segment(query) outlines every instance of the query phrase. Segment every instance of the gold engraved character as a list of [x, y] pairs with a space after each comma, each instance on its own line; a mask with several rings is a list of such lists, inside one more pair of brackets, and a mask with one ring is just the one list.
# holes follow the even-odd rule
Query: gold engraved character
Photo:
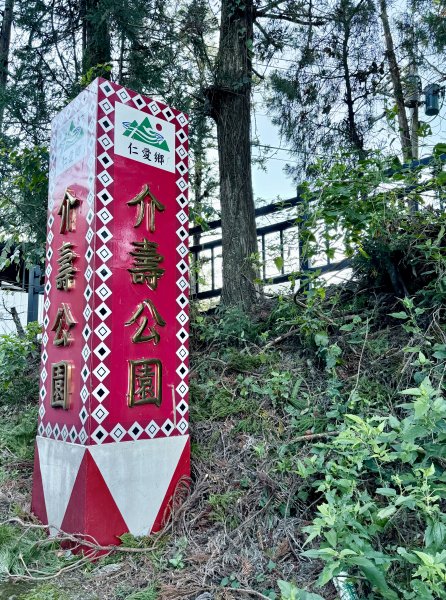
[[142, 404], [154, 404], [159, 407], [161, 403], [162, 381], [162, 363], [157, 359], [141, 359], [139, 360], [129, 360], [129, 378], [128, 401], [129, 406], [136, 406]]
[[74, 221], [73, 209], [79, 204], [79, 201], [73, 193], [69, 188], [67, 188], [59, 208], [57, 214], [61, 216], [60, 231], [61, 234], [64, 234], [68, 232], [73, 231]]
[[51, 364], [51, 406], [55, 408], [62, 408], [66, 410], [69, 408], [69, 399], [71, 387], [72, 365], [70, 361], [63, 361], [56, 363]]
[[75, 326], [76, 322], [73, 317], [70, 308], [68, 304], [62, 303], [57, 312], [56, 317], [51, 330], [56, 332], [53, 342], [54, 345], [59, 346], [68, 346], [73, 340], [70, 334], [70, 330]]
[[56, 285], [57, 289], [69, 290], [73, 287], [75, 274], [78, 270], [73, 267], [73, 260], [78, 256], [73, 252], [74, 244], [65, 241], [59, 250], [59, 257], [57, 261], [59, 265], [56, 280]]
[[151, 233], [155, 232], [155, 211], [163, 212], [166, 208], [151, 192], [148, 184], [144, 184], [140, 193], [136, 195], [133, 199], [127, 202], [127, 205], [132, 206], [137, 206], [136, 220], [134, 226], [136, 228], [140, 226], [146, 215], [146, 207], [148, 206], [147, 216], [148, 220], [146, 227]]
[[133, 268], [127, 270], [131, 273], [133, 283], [142, 284], [146, 282], [148, 287], [152, 290], [157, 290], [158, 282], [166, 270], [159, 267], [159, 263], [163, 261], [164, 257], [157, 252], [158, 244], [150, 241], [144, 238], [142, 242], [132, 242], [132, 246], [136, 249], [129, 254], [133, 257]]
[[153, 341], [154, 345], [158, 344], [160, 340], [160, 335], [155, 326], [148, 326], [149, 318], [145, 315], [143, 315], [145, 308], [147, 308], [151, 317], [155, 320], [155, 323], [161, 327], [165, 327], [166, 323], [150, 299], [146, 299], [138, 305], [134, 313], [125, 324], [126, 327], [136, 323], [137, 319], [140, 318], [136, 332], [132, 335], [132, 343], [139, 343]]

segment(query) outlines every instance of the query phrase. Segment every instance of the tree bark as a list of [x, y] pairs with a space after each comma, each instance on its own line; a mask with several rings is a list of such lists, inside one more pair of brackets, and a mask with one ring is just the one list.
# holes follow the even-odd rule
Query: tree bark
[[[83, 62], [83, 73], [86, 74], [89, 70], [98, 66], [110, 63], [111, 59], [111, 48], [109, 27], [107, 21], [105, 8], [101, 0], [81, 0], [82, 28]], [[103, 68], [99, 68], [93, 75], [109, 78], [109, 71]]]
[[399, 133], [400, 137], [404, 161], [409, 161], [413, 159], [412, 152], [412, 148], [409, 124], [405, 108], [404, 95], [401, 79], [401, 75], [397, 60], [392, 36], [389, 23], [386, 0], [380, 0], [380, 15], [383, 26], [386, 50], [386, 57], [388, 62], [394, 93], [394, 98], [397, 106], [398, 114]]
[[8, 72], [11, 34], [13, 20], [14, 4], [14, 0], [5, 0], [5, 5], [3, 15], [2, 24], [0, 32], [0, 135], [3, 130], [3, 126], [5, 103], [5, 95], [8, 76]]
[[[205, 158], [205, 147], [204, 143], [206, 130], [203, 118], [200, 118], [197, 122], [195, 128], [195, 143], [193, 148], [194, 166], [193, 191], [194, 203], [194, 210], [197, 215], [201, 213], [203, 197], [203, 182]], [[192, 295], [197, 293], [198, 265], [194, 253], [191, 256], [191, 291]], [[200, 244], [201, 236], [201, 231], [194, 233], [192, 242], [195, 247]]]
[[20, 320], [16, 307], [12, 306], [8, 312], [10, 312], [12, 318], [16, 328], [18, 337], [20, 338], [24, 338], [25, 336], [25, 332]]
[[219, 48], [215, 84], [208, 92], [211, 108], [211, 113], [216, 122], [219, 160], [223, 263], [223, 280], [222, 301], [223, 305], [239, 305], [246, 309], [250, 309], [256, 298], [255, 280], [257, 275], [253, 263], [253, 257], [258, 251], [251, 169], [251, 109], [252, 69], [250, 53], [253, 37], [253, 0], [247, 0], [242, 4], [234, 0], [223, 0], [222, 4]]
[[364, 156], [364, 145], [362, 137], [359, 135], [355, 115], [353, 94], [351, 82], [351, 77], [348, 59], [349, 57], [349, 44], [351, 31], [350, 24], [350, 18], [344, 13], [342, 55], [343, 74], [346, 88], [345, 99], [347, 110], [348, 136], [351, 143], [355, 150], [357, 150], [360, 156]]

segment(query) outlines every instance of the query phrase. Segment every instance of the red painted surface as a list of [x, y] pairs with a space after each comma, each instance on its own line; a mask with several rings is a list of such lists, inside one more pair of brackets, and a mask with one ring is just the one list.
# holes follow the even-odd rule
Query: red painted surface
[[185, 447], [169, 486], [164, 500], [160, 508], [153, 527], [153, 531], [159, 531], [164, 527], [170, 515], [172, 506], [172, 502], [177, 502], [181, 500], [190, 484], [190, 441], [188, 441]]
[[33, 482], [33, 488], [31, 510], [34, 514], [38, 515], [42, 523], [47, 524], [48, 522], [43, 488], [42, 483], [42, 478], [40, 468], [39, 455], [37, 445], [35, 443], [34, 467]]
[[[85, 453], [61, 527], [62, 531], [77, 532], [82, 532], [86, 540], [92, 543], [98, 542], [102, 545], [115, 545], [120, 543], [118, 536], [126, 532], [127, 527], [99, 470], [90, 454]], [[85, 546], [85, 551], [88, 551], [88, 546]]]

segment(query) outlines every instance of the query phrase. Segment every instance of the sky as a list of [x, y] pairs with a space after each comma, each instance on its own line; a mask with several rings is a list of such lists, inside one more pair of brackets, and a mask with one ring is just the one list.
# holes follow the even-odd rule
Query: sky
[[[296, 195], [296, 186], [290, 177], [284, 173], [286, 163], [293, 164], [294, 158], [286, 148], [286, 140], [281, 140], [277, 127], [273, 125], [260, 95], [256, 94], [254, 101], [253, 133], [258, 137], [260, 144], [271, 146], [282, 149], [271, 149], [268, 153], [269, 158], [265, 161], [266, 165], [266, 172], [254, 164], [253, 169], [253, 186], [256, 199], [268, 200], [272, 201], [278, 197], [283, 198], [288, 198]], [[433, 134], [420, 141], [420, 158], [431, 155], [434, 145], [440, 142], [446, 142], [446, 102], [444, 98], [440, 100], [440, 112], [437, 116], [429, 117], [425, 115], [423, 104], [419, 109], [419, 120], [429, 124]], [[422, 88], [433, 82], [439, 82], [440, 77], [434, 73], [421, 73], [421, 80]], [[396, 135], [384, 130], [381, 134], [387, 136], [386, 141], [390, 143], [394, 137], [393, 144], [397, 153], [399, 149], [399, 141]], [[258, 156], [259, 150], [253, 147], [253, 156]], [[424, 102], [424, 93], [420, 99]], [[440, 81], [440, 85], [445, 83]]]

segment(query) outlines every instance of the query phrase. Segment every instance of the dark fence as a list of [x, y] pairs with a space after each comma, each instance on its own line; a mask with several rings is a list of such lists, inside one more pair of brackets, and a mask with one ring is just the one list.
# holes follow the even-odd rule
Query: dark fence
[[[261, 278], [264, 283], [271, 285], [289, 282], [292, 278], [296, 278], [303, 273], [317, 270], [323, 273], [339, 271], [349, 266], [349, 260], [345, 259], [341, 261], [333, 262], [327, 257], [326, 262], [315, 267], [310, 267], [302, 251], [303, 245], [301, 233], [305, 224], [305, 215], [303, 212], [298, 220], [296, 216], [273, 223], [256, 227], [261, 260]], [[200, 265], [200, 255], [205, 252], [210, 251], [210, 258], [205, 259], [210, 265], [210, 283], [205, 286], [210, 288], [202, 291], [199, 277], [193, 274], [191, 295], [198, 300], [219, 297], [222, 289], [216, 285], [216, 250], [222, 248], [222, 241], [220, 236], [219, 238], [191, 246], [192, 265]], [[298, 193], [298, 196], [255, 209], [256, 220], [271, 215], [287, 211], [288, 209], [300, 206], [304, 207], [303, 198]], [[266, 256], [266, 243], [269, 236], [279, 233], [279, 249], [280, 267], [277, 275], [267, 277]], [[295, 231], [298, 249], [296, 259], [298, 265], [296, 269], [287, 271], [285, 266], [286, 262], [285, 255], [284, 232], [291, 229]], [[204, 232], [208, 233], [221, 228], [221, 219], [208, 222], [205, 232], [201, 226], [197, 226], [190, 229], [190, 237], [196, 236]]]
[[[332, 262], [328, 256], [316, 266], [310, 266], [303, 252], [302, 230], [305, 226], [306, 216], [303, 210], [304, 204], [303, 199], [298, 192], [296, 197], [255, 209], [255, 215], [257, 221], [264, 217], [286, 211], [291, 208], [302, 207], [300, 216], [288, 217], [278, 222], [257, 227], [257, 232], [259, 251], [262, 260], [261, 269], [261, 278], [264, 283], [271, 285], [289, 282], [300, 277], [306, 273], [317, 271], [322, 274], [340, 271], [351, 266], [351, 261], [347, 258]], [[210, 282], [202, 285], [197, 273], [193, 274], [191, 297], [201, 300], [219, 297], [222, 289], [216, 283], [216, 252], [222, 248], [222, 239], [218, 238], [190, 246], [193, 264], [198, 271], [200, 263], [200, 256], [205, 252], [210, 252], [210, 257], [202, 261], [210, 264]], [[446, 153], [438, 156], [431, 156], [405, 164], [400, 167], [386, 170], [383, 174], [383, 178], [389, 178], [398, 173], [419, 172], [431, 166], [434, 177], [442, 170], [442, 166], [446, 161]], [[266, 269], [266, 240], [269, 235], [279, 233], [279, 246], [281, 267], [278, 274], [274, 276], [267, 276]], [[285, 255], [284, 232], [290, 229], [294, 229], [297, 240], [297, 268], [287, 271], [285, 267]], [[395, 191], [403, 198], [415, 190], [419, 193], [423, 193], [432, 189], [432, 178], [424, 182], [418, 182], [412, 185], [403, 185]], [[191, 227], [190, 232], [191, 240], [204, 233], [208, 234], [221, 228], [221, 219], [208, 222], [205, 230], [201, 226]], [[445, 193], [438, 193], [439, 209], [444, 210], [446, 203], [446, 197]], [[208, 288], [203, 291], [202, 287]]]
[[[305, 273], [317, 271], [322, 274], [340, 271], [350, 266], [349, 258], [333, 262], [328, 258], [316, 266], [310, 266], [302, 251], [302, 231], [305, 226], [305, 215], [301, 209], [300, 219], [289, 215], [284, 219], [274, 223], [257, 226], [257, 232], [260, 256], [262, 260], [261, 273], [261, 278], [264, 283], [273, 285], [287, 282], [300, 277]], [[200, 264], [200, 255], [205, 252], [210, 252], [210, 258], [205, 260], [210, 264], [210, 283], [205, 285], [210, 289], [202, 290], [199, 276], [193, 275], [191, 294], [196, 299], [208, 299], [220, 296], [221, 290], [216, 281], [216, 253], [222, 246], [222, 239], [218, 238], [191, 246], [192, 264], [196, 266]], [[433, 176], [438, 175], [446, 161], [446, 153], [436, 156], [430, 156], [386, 171], [382, 174], [388, 178], [397, 173], [405, 174], [431, 168]], [[29, 274], [28, 321], [37, 320], [38, 298], [43, 292], [40, 267], [36, 265]], [[299, 193], [295, 197], [255, 209], [256, 220], [260, 220], [264, 217], [271, 215], [283, 213], [290, 209], [304, 206], [303, 200]], [[267, 237], [279, 233], [279, 254], [281, 265], [276, 276], [267, 276], [266, 260], [267, 248]], [[296, 232], [297, 244], [296, 269], [286, 270], [284, 232], [292, 229]], [[401, 197], [406, 196], [415, 189], [420, 193], [432, 189], [431, 179], [412, 185], [404, 185], [397, 190]], [[208, 234], [221, 228], [221, 220], [217, 219], [207, 223], [205, 230], [201, 226], [191, 227], [190, 232], [191, 240], [204, 233]], [[446, 195], [443, 191], [438, 194], [439, 209], [444, 210], [446, 206]]]

